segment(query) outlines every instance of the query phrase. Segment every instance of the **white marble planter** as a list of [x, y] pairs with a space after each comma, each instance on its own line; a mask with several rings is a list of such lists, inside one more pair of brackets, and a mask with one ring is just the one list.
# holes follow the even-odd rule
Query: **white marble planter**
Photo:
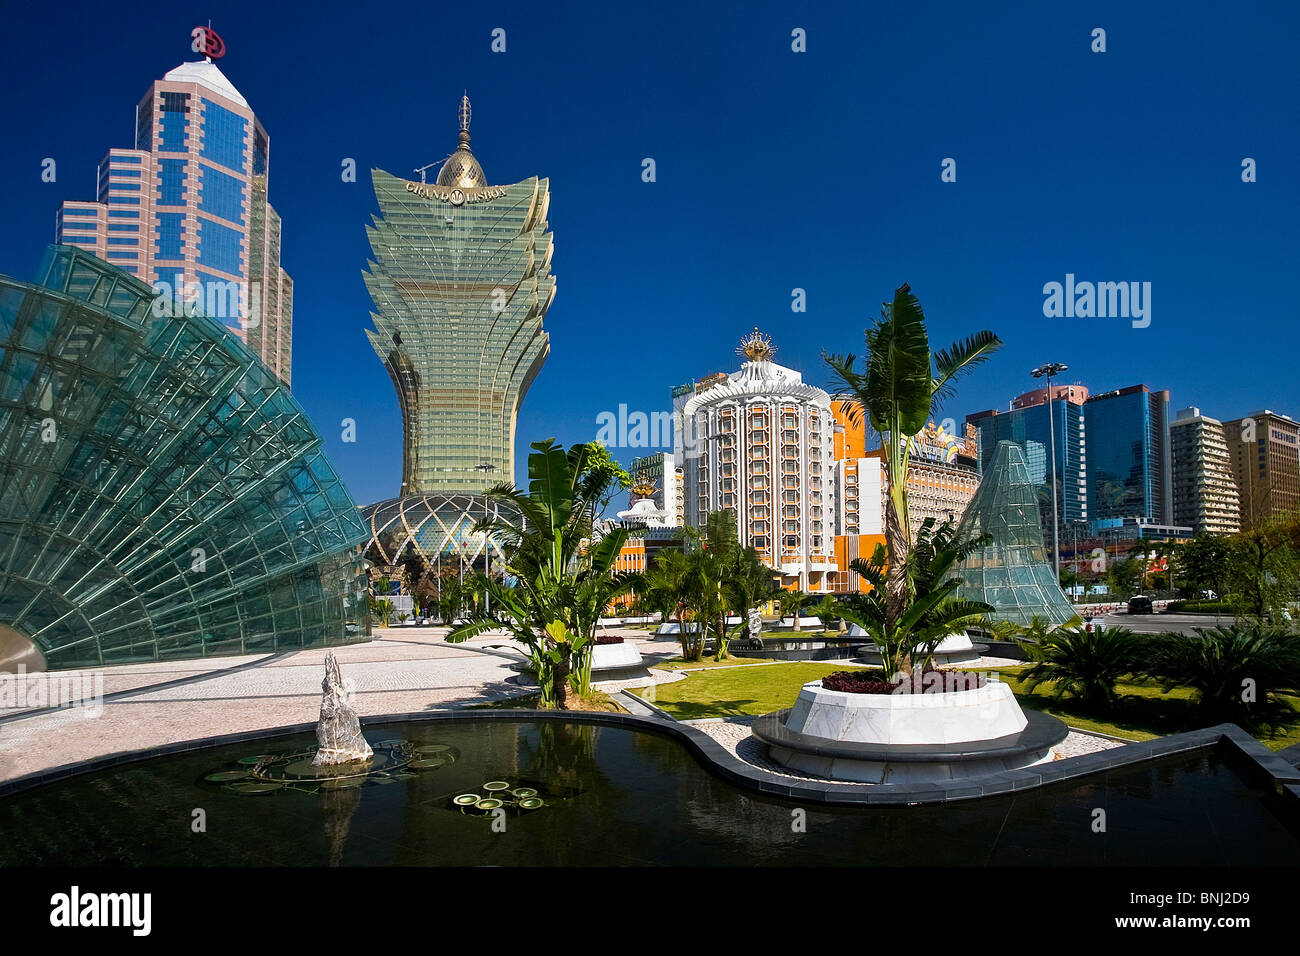
[[804, 685], [786, 721], [787, 728], [807, 735], [831, 740], [870, 744], [946, 744], [982, 741], [1017, 733], [1025, 728], [1027, 721], [1009, 686], [991, 679], [983, 687], [971, 690], [939, 693], [903, 694], [860, 694], [826, 690], [818, 680]]
[[594, 677], [605, 671], [643, 668], [644, 662], [636, 643], [629, 641], [618, 644], [595, 645], [592, 649], [592, 673]]
[[755, 733], [766, 740], [771, 758], [796, 771], [830, 779], [872, 783], [909, 783], [961, 779], [1025, 767], [1055, 759], [1051, 747], [1065, 737], [1067, 730], [1059, 720], [1038, 714], [1032, 728], [1007, 684], [990, 680], [981, 689], [917, 694], [855, 694], [826, 690], [818, 680], [805, 685], [783, 723], [767, 730], [756, 724]]

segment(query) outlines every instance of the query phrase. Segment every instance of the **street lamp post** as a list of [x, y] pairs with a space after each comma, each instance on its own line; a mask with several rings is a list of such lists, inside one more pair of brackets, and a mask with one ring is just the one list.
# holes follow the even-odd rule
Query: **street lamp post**
[[1055, 451], [1054, 420], [1052, 402], [1052, 378], [1067, 370], [1068, 366], [1061, 363], [1047, 363], [1032, 370], [1031, 375], [1036, 378], [1046, 378], [1047, 386], [1047, 408], [1049, 420], [1049, 436], [1051, 463], [1052, 513], [1053, 533], [1054, 569], [1059, 584], [1060, 577], [1059, 557], [1060, 559], [1057, 493], [1057, 476]]
[[[491, 544], [490, 537], [485, 531], [484, 536], [485, 578], [490, 580], [490, 552]], [[496, 466], [488, 461], [475, 466], [476, 469], [485, 474], [496, 471]], [[490, 612], [490, 599], [489, 594], [485, 589], [484, 596], [484, 613]], [[485, 521], [488, 517], [488, 503], [485, 495], [484, 502], [484, 513]]]

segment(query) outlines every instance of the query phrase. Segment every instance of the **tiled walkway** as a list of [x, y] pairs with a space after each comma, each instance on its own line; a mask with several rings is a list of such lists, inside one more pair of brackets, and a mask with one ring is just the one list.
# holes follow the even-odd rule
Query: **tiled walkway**
[[[82, 677], [82, 692], [94, 694], [96, 679], [102, 679], [102, 706], [35, 709], [19, 707], [0, 708], [0, 781], [60, 765], [185, 740], [315, 721], [318, 717], [326, 648], [275, 655], [125, 665], [94, 672], [60, 672], [28, 676], [28, 695], [38, 681], [46, 686], [45, 700], [53, 696], [54, 687]], [[518, 695], [525, 689], [507, 681], [516, 675], [509, 665], [522, 659], [505, 637], [488, 635], [460, 645], [446, 645], [441, 628], [377, 630], [373, 642], [334, 649], [345, 678], [355, 682], [354, 703], [361, 717], [443, 708]]]

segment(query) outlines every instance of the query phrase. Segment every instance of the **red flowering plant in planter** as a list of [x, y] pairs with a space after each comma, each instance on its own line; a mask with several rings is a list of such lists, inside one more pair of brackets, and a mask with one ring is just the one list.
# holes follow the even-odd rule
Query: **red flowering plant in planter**
[[847, 693], [880, 694], [948, 693], [978, 689], [987, 683], [985, 676], [974, 672], [944, 671], [932, 668], [923, 672], [917, 671], [899, 676], [895, 681], [883, 680], [876, 671], [843, 671], [830, 674], [821, 681], [824, 689]]
[[614, 645], [623, 644], [625, 641], [624, 637], [613, 635], [600, 634], [596, 637], [594, 642], [596, 646]]

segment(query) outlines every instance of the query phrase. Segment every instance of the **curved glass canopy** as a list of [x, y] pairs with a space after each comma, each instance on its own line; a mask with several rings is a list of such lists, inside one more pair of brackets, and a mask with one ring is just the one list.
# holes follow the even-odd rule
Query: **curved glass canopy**
[[45, 256], [38, 285], [0, 277], [0, 627], [28, 642], [49, 669], [302, 648], [368, 639], [369, 627], [361, 546], [367, 537], [355, 504], [321, 450], [322, 441], [289, 391], [237, 337], [201, 314], [183, 314], [134, 277], [78, 249], [53, 245]]

